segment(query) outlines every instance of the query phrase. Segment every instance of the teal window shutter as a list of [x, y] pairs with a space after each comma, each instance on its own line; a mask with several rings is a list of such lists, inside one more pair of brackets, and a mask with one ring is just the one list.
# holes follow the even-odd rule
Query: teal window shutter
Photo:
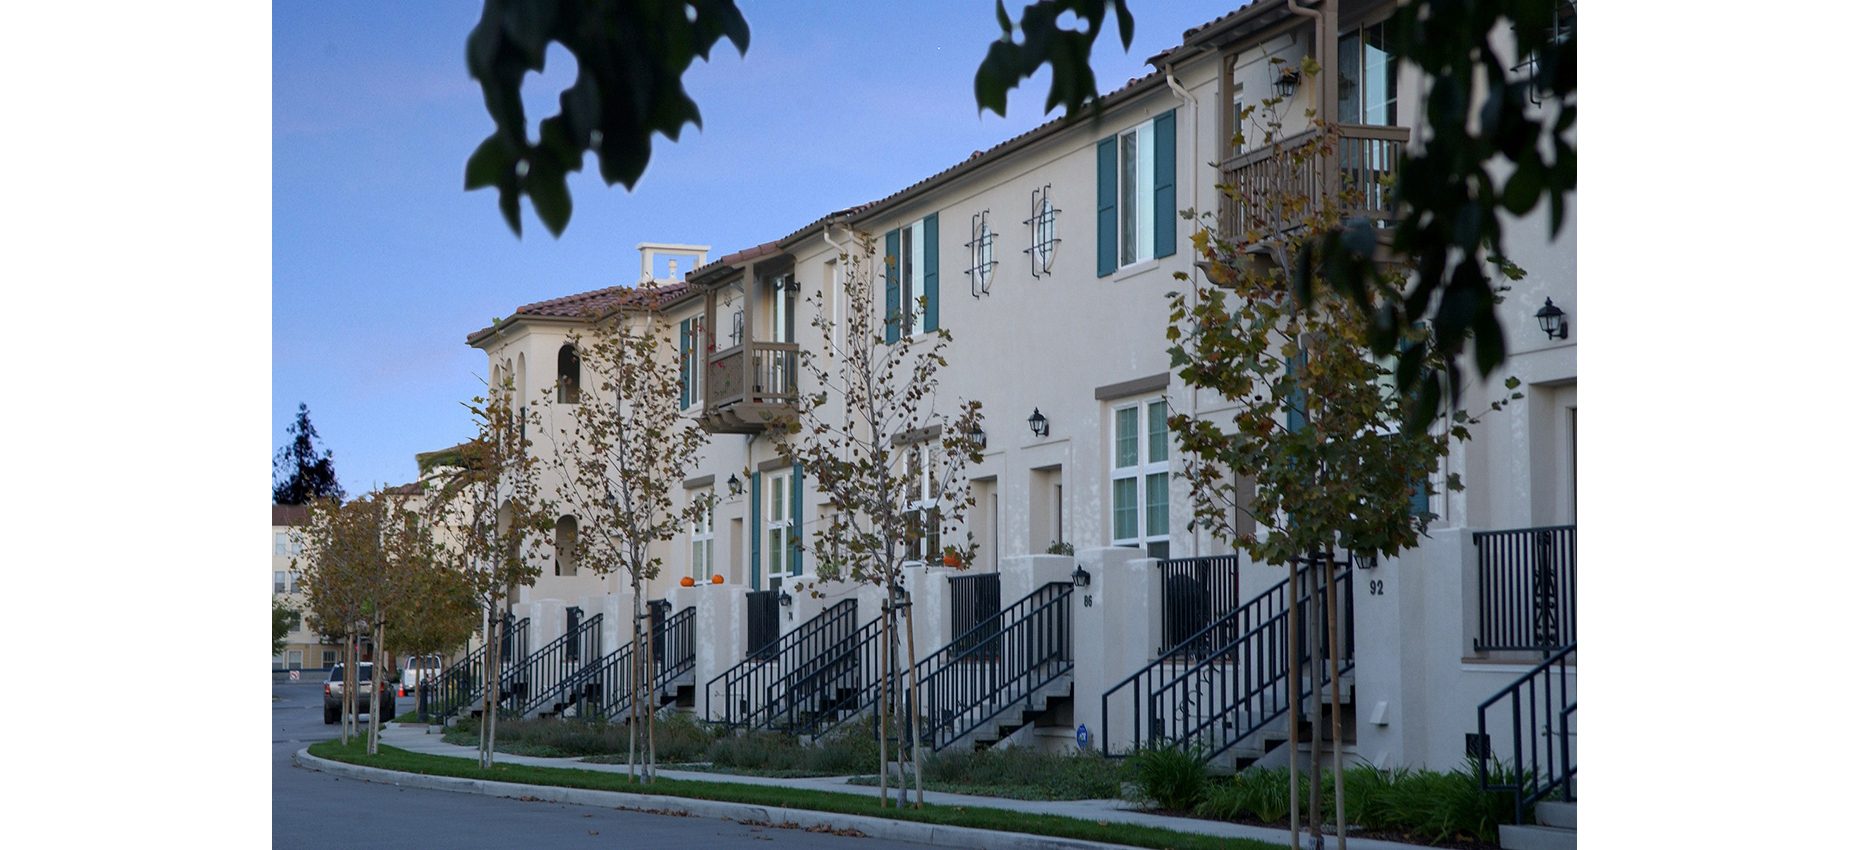
[[901, 297], [900, 238], [898, 228], [886, 233], [886, 291], [885, 340], [889, 344], [898, 342], [903, 316]]
[[1422, 478], [1416, 478], [1413, 482], [1412, 513], [1418, 515], [1430, 512], [1430, 499], [1427, 489], [1427, 482]]
[[761, 474], [754, 471], [751, 476], [750, 515], [750, 567], [751, 587], [755, 590], [760, 588], [761, 578], [761, 541], [762, 535], [761, 496]]
[[[1294, 383], [1288, 402], [1286, 417], [1286, 427], [1288, 432], [1296, 432], [1305, 427], [1307, 420], [1304, 412], [1307, 403], [1305, 391], [1300, 383]], [[1304, 366], [1303, 360], [1304, 356], [1301, 351], [1297, 356], [1290, 358], [1286, 364], [1287, 375], [1300, 377]]]
[[923, 328], [928, 332], [937, 330], [939, 326], [939, 279], [938, 216], [934, 212], [923, 219], [923, 292], [926, 300]]
[[1154, 148], [1154, 255], [1159, 258], [1173, 255], [1176, 251], [1177, 208], [1176, 185], [1176, 113], [1173, 109], [1153, 119]]
[[681, 383], [680, 392], [680, 409], [685, 410], [690, 407], [691, 399], [690, 385], [693, 359], [690, 355], [690, 350], [692, 346], [691, 319], [685, 319], [680, 322], [680, 353], [681, 357], [680, 372]]
[[800, 463], [794, 465], [790, 481], [790, 526], [787, 538], [790, 542], [790, 551], [788, 555], [789, 570], [793, 576], [802, 575], [803, 559], [802, 541], [803, 515], [803, 467]]
[[1103, 278], [1116, 272], [1118, 262], [1118, 246], [1116, 212], [1117, 178], [1117, 137], [1113, 135], [1097, 143], [1097, 202], [1098, 206], [1097, 231], [1097, 275]]

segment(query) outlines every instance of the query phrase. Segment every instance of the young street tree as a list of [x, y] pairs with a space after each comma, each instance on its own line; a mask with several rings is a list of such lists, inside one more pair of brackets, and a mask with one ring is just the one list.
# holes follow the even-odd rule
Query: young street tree
[[[1215, 392], [1232, 404], [1230, 414], [1172, 415], [1168, 423], [1180, 448], [1197, 524], [1263, 562], [1288, 565], [1290, 599], [1300, 600], [1299, 574], [1313, 569], [1310, 595], [1310, 633], [1327, 639], [1330, 667], [1313, 676], [1311, 765], [1317, 765], [1322, 681], [1337, 671], [1335, 563], [1339, 548], [1354, 558], [1396, 555], [1416, 543], [1436, 515], [1426, 508], [1434, 477], [1452, 439], [1465, 440], [1475, 419], [1459, 411], [1445, 429], [1409, 427], [1412, 403], [1395, 392], [1390, 369], [1369, 350], [1369, 316], [1348, 299], [1327, 297], [1329, 284], [1323, 277], [1322, 236], [1340, 229], [1336, 203], [1317, 203], [1303, 195], [1249, 195], [1230, 200], [1263, 211], [1252, 217], [1267, 222], [1240, 234], [1204, 229], [1194, 235], [1214, 285], [1171, 294], [1170, 352], [1185, 384]], [[1309, 174], [1310, 158], [1332, 156], [1335, 137], [1316, 124], [1318, 141], [1287, 152], [1274, 143], [1273, 156], [1292, 157], [1292, 167]], [[1340, 712], [1334, 715], [1338, 841], [1345, 841]], [[1290, 682], [1304, 682], [1297, 638], [1298, 603], [1288, 606]], [[1297, 844], [1296, 724], [1292, 724], [1293, 847]], [[1291, 266], [1254, 262], [1254, 253], [1275, 251], [1275, 256], [1307, 258]], [[1320, 812], [1321, 782], [1312, 781], [1310, 813]], [[1281, 232], [1268, 223], [1303, 219], [1309, 224]], [[1405, 282], [1405, 271], [1390, 265], [1381, 274]], [[1313, 816], [1315, 845], [1322, 847], [1321, 818]], [[1299, 717], [1298, 688], [1292, 689], [1291, 716]], [[1445, 482], [1448, 489], [1463, 489], [1455, 474]]]
[[653, 282], [639, 285], [630, 308], [572, 340], [580, 367], [580, 381], [546, 389], [541, 424], [555, 446], [550, 466], [561, 477], [560, 508], [578, 521], [576, 552], [559, 554], [603, 576], [618, 572], [628, 578], [632, 605], [632, 644], [629, 699], [630, 779], [637, 780], [639, 725], [646, 724], [641, 782], [652, 782], [655, 771], [653, 679], [652, 643], [644, 635], [661, 624], [644, 621], [644, 585], [658, 576], [663, 559], [650, 551], [711, 510], [711, 497], [693, 498], [677, 507], [675, 495], [708, 440], [707, 432], [679, 416], [680, 375], [671, 351], [663, 345], [655, 305], [659, 299]]
[[[394, 646], [405, 657], [418, 657], [448, 652], [464, 645], [477, 629], [481, 615], [468, 575], [458, 568], [434, 537], [430, 522], [423, 517], [430, 512], [406, 504], [407, 520], [396, 543], [399, 557], [408, 569], [400, 593], [400, 611], [394, 622]], [[417, 685], [417, 705], [427, 705], [422, 695], [431, 684], [428, 676], [420, 676]]]
[[[945, 562], [945, 552], [970, 552], [969, 530], [962, 548], [942, 546], [943, 535], [960, 527], [973, 500], [965, 469], [983, 458], [972, 435], [981, 427], [980, 402], [966, 400], [940, 411], [936, 384], [952, 336], [945, 330], [910, 332], [909, 316], [926, 304], [903, 305], [890, 282], [886, 299], [891, 312], [884, 324], [875, 325], [873, 242], [864, 236], [840, 256], [846, 312], [846, 332], [839, 335], [818, 294], [811, 297], [822, 354], [804, 348], [800, 362], [813, 387], [799, 395], [795, 423], [773, 433], [779, 452], [801, 467], [833, 510], [799, 545], [814, 558], [816, 579], [870, 583], [885, 589], [880, 659], [897, 657], [897, 616], [906, 616], [905, 650], [909, 704], [908, 733], [912, 775], [923, 805], [923, 779], [919, 772], [919, 727], [915, 649], [908, 604], [896, 594], [904, 565]], [[883, 806], [886, 802], [887, 724], [896, 701], [890, 687], [900, 676], [882, 671], [878, 706]], [[968, 556], [950, 560], [967, 565]], [[897, 280], [889, 266], [886, 280]]]
[[302, 614], [286, 604], [279, 598], [273, 597], [272, 604], [272, 655], [281, 654], [286, 644], [288, 633], [300, 624]]
[[495, 729], [501, 696], [500, 683], [507, 603], [516, 587], [532, 585], [539, 573], [536, 562], [543, 537], [552, 528], [552, 506], [539, 495], [536, 464], [512, 401], [511, 381], [466, 402], [479, 432], [474, 439], [442, 454], [429, 478], [434, 490], [429, 519], [441, 529], [437, 535], [450, 562], [460, 566], [482, 618], [485, 649], [483, 663], [484, 687], [479, 762], [483, 768], [493, 767]]
[[287, 430], [291, 441], [279, 449], [273, 463], [273, 503], [284, 505], [304, 505], [315, 499], [328, 498], [338, 501], [345, 501], [345, 494], [337, 481], [333, 465], [332, 452], [324, 449], [318, 453], [315, 446], [320, 437], [309, 419], [306, 403], [299, 406], [295, 421]]
[[380, 558], [378, 525], [362, 501], [344, 505], [329, 497], [311, 502], [309, 520], [302, 530], [303, 548], [291, 563], [300, 573], [308, 624], [317, 633], [337, 641], [342, 648], [343, 676], [340, 715], [342, 743], [346, 743], [354, 728], [358, 666], [357, 639], [368, 630], [368, 586]]

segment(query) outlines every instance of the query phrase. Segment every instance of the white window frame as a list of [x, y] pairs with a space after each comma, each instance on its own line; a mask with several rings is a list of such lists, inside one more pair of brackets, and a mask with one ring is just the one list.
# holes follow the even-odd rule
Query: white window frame
[[300, 571], [290, 570], [287, 575], [288, 583], [288, 592], [293, 593], [299, 592]]
[[1154, 118], [1134, 126], [1118, 134], [1117, 194], [1119, 255], [1118, 266], [1122, 268], [1154, 259], [1155, 207], [1154, 203], [1155, 161]]
[[322, 652], [322, 668], [330, 668], [338, 662], [338, 651], [331, 649], [324, 649]]
[[701, 377], [705, 367], [704, 323], [705, 315], [695, 315], [690, 319], [687, 349], [682, 355], [687, 362], [689, 404], [686, 410], [697, 410], [702, 406]]
[[783, 581], [792, 578], [790, 541], [794, 526], [791, 510], [791, 471], [787, 469], [765, 475], [770, 489], [766, 507], [765, 545], [768, 556], [764, 577], [766, 589], [780, 587]]
[[[903, 456], [902, 480], [910, 479], [915, 482], [910, 488], [905, 509], [908, 514], [937, 511], [938, 505], [938, 492], [935, 486], [934, 450], [931, 442], [919, 442], [904, 448]], [[907, 565], [937, 564], [941, 559], [942, 553], [941, 530], [936, 521], [924, 524], [920, 537], [907, 541]]]
[[289, 537], [287, 532], [274, 532], [274, 555], [279, 556], [285, 556], [289, 554]]
[[[691, 553], [690, 558], [690, 575], [698, 585], [710, 583], [713, 571], [714, 506], [710, 501], [705, 512], [696, 515], [690, 526]], [[710, 495], [710, 491], [693, 493], [692, 498], [700, 499]]]
[[900, 324], [901, 336], [910, 338], [923, 333], [925, 320], [924, 311], [918, 308], [918, 299], [923, 296], [924, 276], [922, 246], [924, 242], [924, 217], [899, 228], [899, 256], [895, 258], [895, 272], [900, 278], [900, 306], [903, 318]]
[[285, 653], [285, 668], [291, 670], [298, 670], [302, 669], [303, 663], [303, 651], [299, 649], [288, 649]]
[[279, 595], [286, 592], [286, 579], [287, 575], [286, 571], [281, 570], [273, 571], [273, 595]]
[[[1170, 457], [1174, 453], [1166, 423], [1167, 409], [1166, 399], [1161, 395], [1121, 401], [1111, 406], [1109, 414], [1110, 438], [1106, 448], [1109, 479], [1107, 489], [1107, 526], [1110, 530], [1113, 545], [1150, 549], [1152, 544], [1163, 544], [1166, 551], [1175, 523], [1169, 514], [1173, 507], [1170, 491]], [[1134, 535], [1120, 536], [1118, 524], [1118, 481], [1133, 481], [1135, 524]], [[1123, 411], [1135, 411], [1133, 419], [1136, 436], [1136, 455], [1130, 464], [1121, 466], [1118, 451], [1121, 438], [1120, 416]], [[1151, 527], [1151, 477], [1161, 474], [1165, 528], [1153, 534]], [[1151, 443], [1151, 407], [1161, 405], [1164, 419], [1162, 457], [1154, 460]]]

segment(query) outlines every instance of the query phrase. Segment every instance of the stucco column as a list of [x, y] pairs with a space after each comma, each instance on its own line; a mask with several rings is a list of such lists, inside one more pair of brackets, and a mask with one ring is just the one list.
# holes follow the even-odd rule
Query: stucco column
[[677, 602], [677, 611], [682, 604], [692, 605], [696, 609], [694, 686], [695, 690], [695, 715], [703, 720], [709, 717], [708, 683], [742, 661], [745, 653], [746, 587], [734, 584], [700, 586], [692, 589], [685, 603]]
[[[1133, 548], [1082, 549], [1076, 561], [1091, 575], [1089, 587], [1074, 587], [1072, 615], [1074, 666], [1073, 714], [1075, 732], [1081, 723], [1087, 727], [1091, 749], [1100, 746], [1102, 694], [1153, 658], [1159, 632], [1158, 560], [1143, 557], [1143, 551]], [[1129, 702], [1121, 699], [1114, 706], [1114, 723], [1129, 724]]]

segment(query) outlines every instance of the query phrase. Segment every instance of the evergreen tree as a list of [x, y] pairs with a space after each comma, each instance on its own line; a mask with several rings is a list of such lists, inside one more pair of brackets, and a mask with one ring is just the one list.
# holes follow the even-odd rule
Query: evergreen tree
[[273, 503], [287, 505], [304, 505], [317, 498], [330, 498], [344, 502], [345, 495], [336, 478], [331, 451], [324, 449], [317, 455], [316, 446], [319, 436], [309, 419], [307, 407], [304, 402], [299, 407], [295, 422], [287, 429], [292, 441], [278, 450], [273, 466]]

